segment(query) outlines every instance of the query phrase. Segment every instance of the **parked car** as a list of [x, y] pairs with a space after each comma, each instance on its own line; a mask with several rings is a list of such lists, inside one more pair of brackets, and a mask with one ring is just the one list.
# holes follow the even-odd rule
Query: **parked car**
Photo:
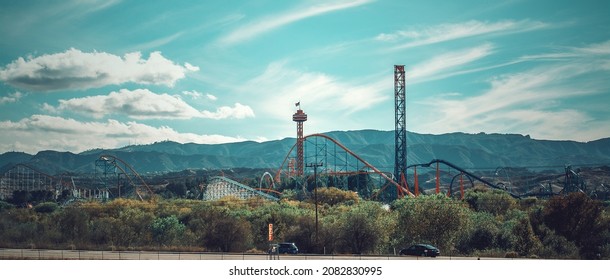
[[284, 243], [275, 244], [271, 244], [268, 253], [273, 254], [298, 254], [298, 248], [295, 244], [295, 243], [284, 242]]
[[440, 255], [440, 250], [433, 246], [428, 244], [416, 244], [406, 248], [400, 250], [400, 255], [409, 255], [418, 256], [431, 257], [435, 257]]

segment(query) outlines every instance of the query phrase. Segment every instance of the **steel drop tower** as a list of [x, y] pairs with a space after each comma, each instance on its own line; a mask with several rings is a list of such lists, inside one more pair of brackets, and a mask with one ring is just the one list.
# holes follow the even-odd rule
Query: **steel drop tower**
[[395, 164], [394, 175], [396, 179], [402, 181], [402, 176], [406, 176], [407, 158], [407, 148], [406, 125], [406, 105], [405, 82], [405, 74], [404, 65], [394, 65], [394, 78], [395, 100]]
[[293, 115], [293, 119], [297, 124], [297, 142], [296, 144], [297, 148], [296, 173], [297, 176], [302, 176], [304, 173], [304, 159], [303, 144], [304, 140], [303, 131], [303, 123], [307, 120], [307, 116], [300, 107], [300, 101], [295, 104], [298, 107], [297, 112]]

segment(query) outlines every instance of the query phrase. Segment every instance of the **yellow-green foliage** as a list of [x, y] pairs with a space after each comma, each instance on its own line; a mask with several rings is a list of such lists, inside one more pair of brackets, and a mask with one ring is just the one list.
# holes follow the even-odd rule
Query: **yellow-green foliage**
[[39, 213], [33, 209], [5, 207], [0, 212], [0, 247], [10, 247], [116, 249], [170, 249], [245, 252], [243, 251], [265, 251], [268, 246], [268, 224], [273, 224], [274, 242], [295, 242], [303, 253], [339, 253], [386, 254], [414, 243], [429, 243], [441, 249], [442, 254], [492, 254], [500, 257], [510, 251], [525, 257], [538, 256], [545, 258], [610, 258], [610, 216], [602, 204], [578, 194], [574, 194], [545, 201], [530, 200], [526, 203], [520, 203], [504, 193], [483, 189], [468, 191], [465, 200], [453, 199], [441, 194], [399, 199], [388, 205], [361, 199], [353, 192], [330, 188], [319, 188], [316, 220], [316, 206], [310, 196], [305, 201], [293, 200], [288, 195], [277, 202], [255, 199], [242, 200], [235, 197], [228, 197], [212, 202], [179, 199], [143, 201], [127, 199], [118, 199], [104, 203], [92, 201], [80, 202]]
[[395, 237], [399, 244], [403, 246], [414, 243], [428, 243], [433, 244], [443, 251], [448, 251], [453, 250], [461, 231], [468, 223], [468, 219], [469, 209], [465, 203], [449, 198], [441, 194], [439, 195], [419, 196], [415, 198], [405, 198], [395, 201], [391, 208], [397, 213], [398, 224]]
[[[357, 193], [352, 191], [347, 191], [332, 187], [317, 188], [317, 200], [319, 204], [326, 204], [332, 206], [339, 204], [345, 204], [350, 205], [355, 204], [359, 202], [359, 198]], [[314, 199], [313, 195], [308, 201], [313, 203]]]

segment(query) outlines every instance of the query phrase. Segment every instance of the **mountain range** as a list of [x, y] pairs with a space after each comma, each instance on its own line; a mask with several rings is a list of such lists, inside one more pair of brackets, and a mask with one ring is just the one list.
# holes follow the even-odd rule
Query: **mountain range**
[[[34, 155], [21, 152], [7, 152], [0, 155], [0, 175], [16, 164], [22, 163], [52, 175], [66, 173], [93, 173], [95, 169], [95, 162], [102, 154], [109, 154], [117, 157], [128, 163], [140, 173], [180, 171], [187, 169], [261, 168], [275, 170], [279, 168], [296, 141], [295, 137], [286, 139], [263, 142], [250, 141], [224, 144], [200, 144], [188, 143], [184, 144], [168, 141], [142, 145], [132, 145], [115, 149], [94, 149], [79, 153], [55, 151], [41, 151]], [[588, 142], [540, 140], [532, 139], [528, 135], [506, 134], [477, 134], [455, 133], [436, 135], [407, 132], [408, 164], [427, 163], [434, 159], [443, 159], [463, 168], [530, 167], [556, 167], [568, 165], [610, 165], [610, 137]], [[394, 168], [394, 131], [359, 130], [357, 131], [337, 131], [325, 133], [377, 168], [390, 171]]]

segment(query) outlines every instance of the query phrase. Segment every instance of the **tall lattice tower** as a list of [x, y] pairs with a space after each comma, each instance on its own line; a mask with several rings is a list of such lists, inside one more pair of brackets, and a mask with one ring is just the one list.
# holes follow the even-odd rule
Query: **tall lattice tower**
[[406, 110], [405, 79], [404, 65], [394, 65], [394, 78], [395, 100], [395, 165], [394, 174], [396, 179], [399, 180], [405, 175], [407, 163], [407, 148], [406, 125]]
[[302, 176], [304, 173], [304, 159], [303, 144], [304, 140], [303, 133], [303, 123], [307, 120], [307, 116], [300, 107], [300, 101], [295, 104], [298, 107], [297, 112], [293, 115], [293, 119], [297, 124], [297, 149], [296, 174], [298, 176]]

